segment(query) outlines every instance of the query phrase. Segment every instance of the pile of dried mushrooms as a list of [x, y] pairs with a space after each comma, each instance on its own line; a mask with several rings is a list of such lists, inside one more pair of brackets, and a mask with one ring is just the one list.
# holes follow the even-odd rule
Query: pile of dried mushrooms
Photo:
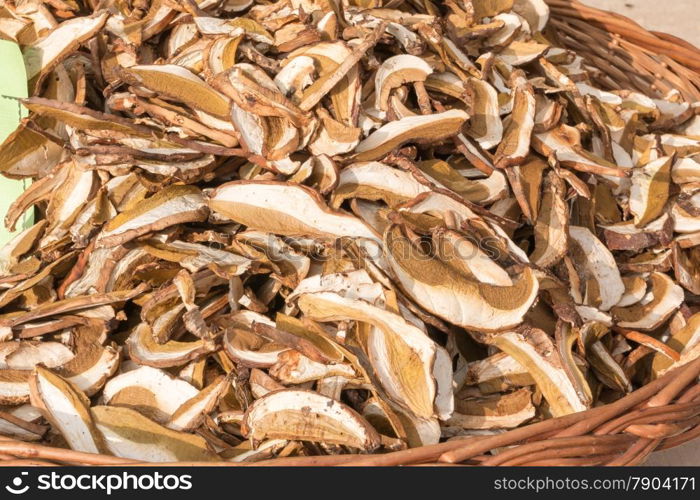
[[0, 3], [0, 37], [21, 43], [32, 97], [21, 102], [31, 113], [0, 148], [0, 170], [6, 177], [34, 179], [4, 221], [12, 229], [27, 210], [36, 210], [37, 220], [0, 251], [0, 434], [22, 440], [146, 461], [254, 461], [272, 457], [388, 451], [492, 433], [608, 403], [700, 355], [700, 109], [677, 93], [661, 96], [596, 88], [589, 77], [596, 72], [576, 54], [556, 46], [546, 26], [550, 12], [543, 0], [318, 0], [153, 0], [8, 0]]

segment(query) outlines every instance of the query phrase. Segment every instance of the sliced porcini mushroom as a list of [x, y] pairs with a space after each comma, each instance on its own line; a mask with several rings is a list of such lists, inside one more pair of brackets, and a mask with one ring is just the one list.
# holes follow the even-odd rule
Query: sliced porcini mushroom
[[[336, 321], [347, 319], [370, 324], [375, 328], [368, 330], [367, 353], [381, 383], [392, 399], [420, 418], [431, 418], [435, 411], [434, 407], [438, 389], [437, 385], [445, 383], [444, 373], [434, 375], [433, 370], [436, 360], [437, 345], [427, 337], [425, 333], [396, 314], [364, 302], [343, 297], [334, 293], [322, 292], [301, 295], [298, 300], [298, 306], [306, 315], [318, 321]], [[397, 363], [404, 363], [404, 369], [398, 372], [390, 368]], [[448, 374], [447, 380], [451, 380], [451, 367], [447, 366]], [[407, 360], [412, 360], [409, 366]]]
[[91, 409], [95, 425], [104, 438], [105, 444], [110, 453], [118, 457], [148, 462], [165, 463], [183, 461], [214, 461], [219, 459], [217, 455], [209, 449], [207, 443], [202, 437], [184, 432], [175, 431], [162, 426], [132, 409], [114, 406], [96, 406]]
[[90, 403], [86, 396], [77, 388], [48, 369], [38, 366], [29, 381], [32, 405], [40, 409], [43, 415], [62, 435], [71, 448], [78, 451], [93, 453], [105, 453], [107, 449], [100, 433], [96, 426], [90, 410]]
[[659, 158], [642, 167], [632, 170], [632, 184], [629, 204], [630, 210], [634, 216], [635, 223], [638, 227], [642, 227], [658, 217], [662, 212], [669, 195], [668, 191], [672, 165], [674, 160], [673, 156]]
[[200, 426], [205, 418], [214, 408], [231, 385], [230, 378], [226, 377], [221, 377], [213, 382], [180, 405], [167, 423], [167, 427], [179, 431], [191, 431]]
[[22, 341], [18, 342], [0, 342], [0, 369], [23, 370], [32, 370], [36, 365], [41, 364], [48, 368], [54, 368], [69, 362], [74, 358], [74, 354], [69, 348], [62, 344], [57, 342], [43, 342]]
[[429, 115], [411, 116], [387, 124], [371, 134], [356, 147], [354, 160], [358, 162], [377, 160], [403, 144], [416, 140], [437, 141], [456, 135], [469, 117], [467, 113], [461, 110], [454, 109], [449, 111]]
[[587, 228], [579, 226], [569, 226], [569, 242], [576, 261], [580, 262], [582, 274], [582, 279], [586, 284], [586, 293], [589, 297], [589, 305], [594, 305], [602, 311], [608, 311], [619, 302], [626, 290], [613, 255], [593, 233]]
[[146, 323], [140, 323], [133, 331], [127, 341], [128, 348], [130, 357], [143, 365], [159, 368], [164, 368], [182, 365], [202, 355], [212, 351], [216, 348], [210, 340], [201, 339], [189, 342], [184, 342], [172, 340], [161, 344], [156, 343], [153, 337], [151, 329]]
[[600, 226], [604, 229], [603, 233], [607, 247], [611, 250], [627, 250], [638, 251], [654, 246], [658, 244], [667, 245], [672, 241], [673, 233], [673, 220], [665, 214], [643, 227], [638, 227], [633, 220], [610, 225]]
[[517, 70], [512, 73], [509, 85], [513, 93], [513, 110], [506, 124], [502, 142], [500, 142], [495, 154], [494, 164], [500, 168], [510, 167], [522, 164], [525, 160], [530, 150], [530, 144], [535, 122], [536, 106], [534, 91], [531, 85], [522, 71]]
[[555, 265], [566, 255], [568, 248], [569, 220], [569, 213], [568, 206], [565, 201], [564, 182], [553, 172], [549, 172], [543, 187], [544, 191], [542, 197], [541, 206], [535, 226], [535, 249], [530, 258], [533, 263], [541, 267], [546, 268]]
[[696, 233], [700, 231], [700, 190], [692, 194], [683, 194], [678, 197], [671, 211], [671, 216], [673, 220], [674, 230], [679, 233]]
[[51, 70], [73, 51], [77, 49], [82, 43], [91, 38], [103, 27], [109, 16], [107, 12], [102, 12], [92, 16], [75, 18], [62, 23], [50, 31], [46, 36], [24, 48], [23, 54], [27, 75], [27, 79], [31, 81], [40, 75], [47, 73]]
[[4, 407], [0, 409], [0, 435], [31, 442], [41, 440], [48, 429], [48, 426], [39, 424], [38, 421], [41, 417], [40, 410], [30, 405], [27, 404], [15, 407]]
[[335, 156], [353, 151], [360, 141], [362, 129], [349, 126], [332, 118], [327, 111], [319, 108], [318, 113], [320, 119], [320, 123], [315, 135], [309, 144], [309, 150], [315, 155], [320, 155]]
[[166, 423], [181, 405], [191, 398], [195, 397], [199, 392], [195, 387], [185, 381], [175, 377], [162, 370], [146, 366], [142, 366], [112, 377], [105, 385], [102, 393], [105, 404], [131, 408], [159, 423]]
[[647, 290], [647, 284], [645, 279], [638, 275], [632, 275], [630, 276], [623, 276], [622, 279], [625, 286], [625, 291], [620, 300], [616, 305], [618, 307], [626, 307], [640, 302], [646, 294]]
[[497, 58], [507, 65], [515, 67], [527, 64], [542, 56], [550, 47], [544, 44], [538, 43], [532, 40], [528, 41], [523, 41], [515, 40], [506, 47], [498, 52]]
[[695, 246], [686, 250], [681, 249], [677, 244], [673, 249], [673, 266], [676, 279], [684, 288], [697, 295], [700, 294], [700, 247]]
[[376, 449], [380, 443], [380, 438], [377, 432], [356, 412], [342, 403], [310, 391], [288, 389], [272, 392], [254, 402], [246, 412], [241, 429], [244, 434], [257, 442], [266, 439], [288, 439], [321, 442], [348, 446], [354, 448], [369, 451]]
[[176, 240], [171, 242], [163, 243], [156, 241], [146, 241], [142, 246], [147, 253], [164, 260], [176, 262], [182, 267], [193, 273], [210, 266], [215, 266], [233, 276], [241, 275], [250, 268], [252, 261], [246, 257], [224, 250], [201, 244]]
[[548, 403], [553, 415], [560, 416], [585, 410], [587, 408], [565, 371], [560, 357], [552, 341], [542, 330], [527, 327], [517, 331], [500, 332], [489, 337], [488, 341], [514, 358], [529, 371]]
[[332, 377], [343, 377], [347, 379], [353, 379], [358, 377], [355, 371], [350, 365], [338, 363], [325, 364], [310, 359], [299, 352], [294, 350], [287, 350], [279, 354], [275, 364], [270, 369], [269, 374], [284, 384], [300, 384]]
[[249, 367], [266, 368], [272, 367], [277, 361], [280, 354], [289, 349], [284, 345], [273, 342], [263, 336], [256, 333], [250, 330], [239, 328], [233, 328], [226, 333], [223, 340], [223, 346], [225, 351], [230, 358], [235, 361]]
[[511, 393], [486, 396], [482, 397], [456, 400], [456, 410], [452, 417], [444, 423], [447, 427], [455, 426], [465, 429], [504, 429], [515, 428], [533, 418], [537, 412], [532, 402], [532, 392], [525, 387]]
[[509, 192], [507, 178], [499, 171], [494, 171], [486, 178], [467, 178], [461, 173], [452, 167], [448, 162], [440, 160], [426, 160], [415, 164], [419, 169], [427, 174], [434, 180], [458, 194], [468, 201], [481, 204], [488, 204], [506, 197]]
[[[468, 328], [491, 331], [518, 325], [537, 296], [538, 282], [531, 270], [526, 267], [518, 279], [513, 280], [513, 286], [500, 286], [482, 282], [464, 273], [463, 269], [475, 255], [462, 256], [455, 252], [451, 252], [455, 262], [447, 261], [425, 255], [404, 236], [397, 225], [389, 227], [385, 233], [385, 246], [389, 263], [404, 291], [426, 310], [452, 323]], [[454, 262], [460, 263], [459, 268]]]
[[514, 358], [504, 352], [499, 352], [486, 358], [468, 363], [465, 381], [465, 385], [478, 385], [480, 392], [484, 394], [494, 393], [503, 391], [513, 387], [523, 387], [533, 385], [535, 382], [529, 371]]
[[383, 199], [389, 206], [393, 206], [414, 198], [421, 193], [429, 191], [428, 187], [420, 183], [408, 172], [393, 168], [383, 163], [377, 162], [362, 162], [349, 165], [342, 169], [337, 186], [334, 191], [331, 206], [337, 209], [347, 198], [358, 198], [377, 201]]
[[498, 93], [488, 82], [475, 78], [469, 78], [464, 86], [466, 91], [470, 98], [471, 105], [470, 112], [470, 118], [467, 130], [470, 136], [477, 140], [484, 150], [489, 150], [501, 143], [503, 136], [503, 124], [501, 120], [499, 112]]
[[27, 124], [22, 124], [6, 138], [0, 147], [0, 171], [9, 176], [38, 176], [47, 174], [60, 161], [62, 154], [61, 147], [44, 136], [28, 127]]
[[651, 372], [654, 377], [659, 377], [669, 370], [685, 364], [700, 355], [697, 348], [700, 343], [700, 314], [696, 314], [688, 318], [686, 325], [672, 335], [665, 343], [666, 347], [676, 353], [680, 353], [679, 359], [674, 359], [661, 352], [655, 353], [652, 360]]
[[608, 326], [596, 321], [587, 321], [580, 329], [580, 338], [585, 350], [585, 356], [597, 378], [604, 384], [612, 389], [624, 393], [632, 391], [632, 384], [624, 370], [612, 355], [603, 343], [599, 339], [607, 334], [609, 330]]
[[550, 14], [550, 8], [544, 0], [515, 0], [513, 3], [513, 11], [520, 15], [526, 20], [533, 31], [542, 31], [547, 24]]
[[29, 380], [32, 372], [27, 370], [11, 370], [5, 369], [0, 371], [0, 404], [7, 405], [16, 405], [29, 402], [30, 396]]
[[117, 370], [121, 359], [120, 348], [112, 345], [103, 345], [105, 336], [101, 324], [89, 324], [77, 326], [72, 335], [71, 343], [74, 347], [75, 355], [72, 360], [58, 367], [54, 371], [76, 387], [88, 396], [94, 395]]
[[656, 329], [673, 314], [684, 300], [684, 293], [682, 288], [673, 282], [671, 278], [661, 272], [653, 272], [649, 279], [649, 291], [642, 301], [627, 307], [616, 307], [611, 310], [618, 326], [629, 329], [648, 331]]
[[137, 65], [124, 69], [124, 78], [129, 84], [142, 86], [157, 93], [182, 102], [195, 109], [202, 111], [219, 118], [228, 118], [230, 111], [230, 103], [227, 98], [209, 86], [206, 82], [190, 71], [180, 66], [172, 64], [164, 64], [160, 65]]
[[243, 110], [262, 116], [274, 116], [290, 120], [295, 126], [300, 127], [308, 123], [309, 118], [292, 102], [286, 98], [270, 78], [262, 80], [244, 71], [248, 65], [240, 64], [233, 67], [210, 81], [213, 86], [230, 98]]
[[[317, 193], [303, 186], [271, 181], [235, 181], [220, 186], [209, 196], [209, 206], [213, 211], [242, 224], [250, 228], [287, 236], [308, 236], [323, 239], [334, 239], [344, 236], [360, 237], [378, 240], [378, 236], [366, 225], [353, 217], [329, 209]], [[284, 198], [290, 204], [281, 208], [277, 201]]]
[[405, 54], [391, 57], [385, 60], [376, 72], [375, 79], [375, 108], [382, 111], [388, 111], [388, 102], [389, 96], [392, 90], [407, 83], [418, 82], [424, 82], [433, 71], [430, 65], [424, 60], [416, 56]]
[[556, 159], [563, 165], [577, 170], [616, 177], [626, 177], [626, 171], [615, 164], [595, 155], [581, 147], [580, 133], [575, 129], [565, 125], [561, 126], [543, 133], [533, 133], [533, 148], [545, 156], [555, 155]]
[[110, 247], [121, 244], [148, 233], [164, 229], [172, 225], [187, 222], [201, 221], [205, 219], [208, 212], [205, 201], [199, 189], [192, 186], [174, 185], [157, 193], [132, 209], [121, 213], [106, 224], [95, 242], [97, 247]]

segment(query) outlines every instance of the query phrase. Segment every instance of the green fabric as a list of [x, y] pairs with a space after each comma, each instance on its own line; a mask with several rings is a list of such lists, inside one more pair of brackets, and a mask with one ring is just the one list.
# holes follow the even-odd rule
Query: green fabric
[[[21, 52], [17, 44], [0, 39], [0, 67], [2, 71], [0, 78], [0, 144], [15, 130], [22, 117], [26, 115], [26, 110], [22, 108], [16, 98], [27, 98], [27, 85], [25, 68]], [[0, 175], [0, 217], [4, 217], [10, 205], [23, 191], [29, 185], [29, 181], [12, 180]], [[0, 220], [0, 247], [20, 231], [33, 224], [33, 211], [29, 210], [17, 225], [18, 231], [11, 234]]]

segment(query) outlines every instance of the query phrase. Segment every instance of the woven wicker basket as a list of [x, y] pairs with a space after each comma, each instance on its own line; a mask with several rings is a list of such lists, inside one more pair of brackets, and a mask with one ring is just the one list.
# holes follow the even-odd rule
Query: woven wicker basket
[[[540, 422], [497, 435], [471, 438], [379, 455], [344, 455], [278, 458], [256, 463], [179, 463], [170, 465], [211, 465], [244, 466], [249, 465], [300, 466], [343, 465], [372, 466], [461, 464], [468, 465], [586, 466], [603, 465], [617, 466], [642, 464], [652, 451], [672, 448], [700, 436], [700, 358], [669, 373], [615, 402], [586, 411]], [[551, 5], [552, 15], [547, 35], [561, 46], [575, 50], [595, 69], [592, 76], [599, 86], [609, 89], [635, 89], [650, 95], [662, 95], [675, 88], [690, 102], [700, 101], [700, 49], [670, 35], [650, 32], [625, 17], [585, 6], [575, 0], [545, 0]], [[112, 456], [91, 454], [0, 438], [0, 465], [152, 465]], [[501, 453], [493, 455], [488, 452], [501, 448]]]

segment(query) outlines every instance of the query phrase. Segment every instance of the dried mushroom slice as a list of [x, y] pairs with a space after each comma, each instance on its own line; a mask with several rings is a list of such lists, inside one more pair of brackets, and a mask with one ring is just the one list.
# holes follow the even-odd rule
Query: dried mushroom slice
[[418, 140], [427, 141], [438, 141], [455, 135], [460, 132], [462, 126], [469, 116], [466, 112], [456, 109], [435, 114], [419, 116], [410, 116], [386, 124], [363, 140], [355, 149], [354, 160], [358, 162], [378, 160], [396, 148], [406, 143]]
[[665, 274], [658, 272], [653, 272], [649, 279], [649, 290], [646, 296], [639, 303], [626, 307], [616, 307], [611, 311], [619, 327], [648, 331], [656, 329], [674, 313], [684, 300], [684, 293], [682, 288], [673, 282], [671, 278]]
[[116, 406], [131, 408], [159, 423], [166, 423], [182, 404], [197, 395], [199, 391], [192, 385], [161, 370], [147, 366], [142, 366], [115, 376], [108, 381], [104, 387], [102, 394], [105, 404]]
[[220, 458], [209, 448], [206, 441], [201, 436], [171, 430], [156, 423], [132, 409], [114, 406], [95, 406], [91, 410], [96, 427], [103, 436], [107, 449], [115, 456], [147, 462], [165, 463], [182, 461], [183, 462], [216, 461]]
[[71, 361], [75, 355], [70, 349], [61, 343], [46, 341], [42, 342], [28, 341], [21, 341], [17, 342], [0, 342], [0, 369], [21, 370], [33, 370], [36, 365], [41, 364], [48, 368], [55, 368]]
[[639, 228], [644, 226], [661, 215], [669, 195], [669, 183], [674, 156], [659, 158], [642, 167], [634, 169], [632, 175], [632, 184], [629, 204], [630, 210], [634, 216], [635, 223]]
[[492, 331], [511, 327], [519, 324], [537, 296], [538, 282], [532, 271], [526, 266], [518, 278], [512, 280], [512, 286], [502, 286], [482, 282], [471, 273], [465, 273], [465, 268], [477, 268], [471, 262], [476, 263], [475, 259], [484, 254], [469, 252], [464, 256], [460, 249], [448, 248], [448, 260], [426, 255], [403, 234], [399, 226], [389, 226], [385, 233], [385, 246], [389, 263], [404, 291], [426, 310], [454, 324], [467, 328], [485, 331]]
[[519, 363], [529, 371], [547, 401], [554, 416], [561, 416], [586, 410], [587, 406], [570, 380], [565, 370], [561, 359], [552, 341], [542, 330], [527, 327], [518, 331], [500, 332], [489, 337], [489, 342], [516, 359]]
[[471, 77], [465, 84], [466, 91], [470, 97], [471, 111], [467, 131], [471, 137], [477, 140], [484, 150], [489, 150], [501, 143], [503, 136], [503, 124], [500, 117], [499, 110], [498, 93], [489, 83], [483, 80]]
[[[352, 320], [367, 323], [374, 327], [367, 332], [366, 347], [368, 357], [382, 386], [396, 403], [406, 408], [419, 417], [430, 419], [435, 413], [436, 398], [441, 386], [450, 392], [451, 368], [437, 364], [437, 346], [425, 333], [396, 314], [364, 302], [343, 297], [335, 293], [321, 292], [301, 295], [298, 300], [298, 306], [306, 315], [318, 321], [329, 321]], [[404, 365], [400, 371], [393, 369], [398, 364]], [[433, 372], [435, 368], [440, 369], [438, 373]], [[452, 412], [448, 405], [447, 413]]]
[[140, 323], [133, 331], [127, 340], [127, 345], [130, 357], [143, 365], [159, 368], [164, 368], [183, 365], [188, 362], [214, 350], [215, 346], [211, 340], [200, 339], [195, 341], [185, 342], [171, 340], [160, 345], [154, 340], [151, 328], [145, 323]]
[[107, 449], [102, 436], [96, 426], [90, 410], [90, 403], [86, 396], [73, 385], [47, 369], [40, 366], [35, 369], [29, 381], [32, 405], [40, 409], [43, 415], [51, 424], [53, 428], [59, 431], [72, 449], [92, 453], [105, 453]]
[[376, 201], [381, 199], [391, 207], [414, 198], [420, 194], [429, 191], [428, 187], [420, 183], [409, 173], [389, 166], [379, 162], [362, 162], [349, 165], [342, 169], [337, 187], [333, 190], [332, 208], [338, 208], [347, 198], [358, 198]]
[[382, 111], [388, 111], [388, 102], [389, 96], [392, 90], [407, 83], [416, 82], [424, 82], [433, 70], [427, 62], [417, 56], [409, 55], [399, 55], [388, 58], [384, 61], [377, 71], [375, 77], [375, 108]]
[[109, 15], [106, 11], [90, 16], [80, 17], [66, 21], [57, 26], [49, 33], [38, 41], [24, 48], [23, 54], [28, 80], [36, 80], [36, 78], [49, 72], [73, 51], [77, 49], [82, 43], [92, 38], [105, 24]]
[[[242, 224], [250, 228], [287, 236], [303, 236], [331, 240], [345, 236], [359, 237], [378, 240], [378, 236], [362, 222], [348, 215], [330, 209], [316, 192], [303, 186], [271, 181], [235, 181], [220, 186], [209, 196], [209, 206], [213, 211]], [[283, 198], [288, 205], [283, 207], [277, 202]]]
[[343, 403], [310, 391], [288, 389], [270, 393], [255, 401], [246, 412], [241, 429], [246, 436], [258, 442], [267, 439], [286, 439], [308, 441], [342, 445], [366, 451], [372, 451], [380, 445], [380, 437], [365, 419]]
[[570, 243], [575, 261], [581, 261], [582, 277], [586, 284], [586, 293], [588, 305], [594, 305], [602, 311], [608, 311], [619, 302], [625, 292], [625, 287], [614, 258], [610, 251], [587, 228], [579, 226], [569, 226]]
[[4, 369], [0, 371], [0, 404], [7, 405], [16, 405], [29, 402], [30, 396], [29, 380], [32, 372], [27, 370], [14, 370]]
[[523, 388], [510, 393], [473, 398], [456, 400], [456, 410], [452, 417], [444, 423], [448, 427], [458, 427], [464, 429], [506, 429], [515, 428], [533, 418], [536, 413], [536, 409], [532, 402], [532, 393], [528, 388]]
[[500, 168], [512, 167], [522, 164], [527, 157], [530, 150], [531, 136], [534, 128], [536, 108], [536, 102], [533, 88], [522, 71], [518, 70], [512, 73], [510, 83], [513, 95], [513, 110], [505, 127], [503, 139], [495, 153], [494, 164]]
[[208, 212], [205, 201], [199, 189], [193, 186], [173, 185], [157, 193], [132, 209], [121, 213], [106, 224], [96, 239], [96, 247], [110, 247], [122, 244], [133, 239], [146, 234], [164, 229], [170, 226], [187, 222], [201, 221], [205, 219]]

